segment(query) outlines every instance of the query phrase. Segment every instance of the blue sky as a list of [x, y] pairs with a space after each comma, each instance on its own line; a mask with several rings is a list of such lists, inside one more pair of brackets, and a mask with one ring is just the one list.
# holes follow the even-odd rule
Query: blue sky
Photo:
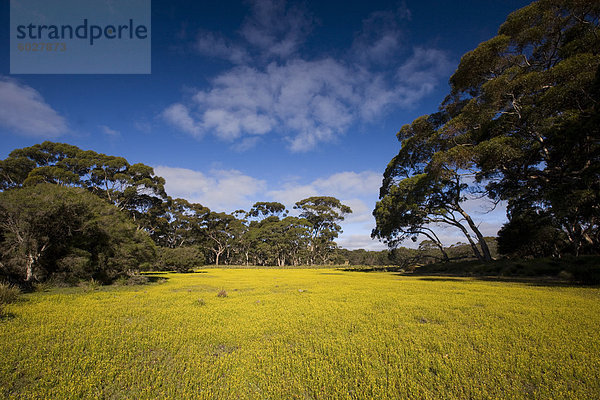
[[[495, 35], [499, 26], [510, 12], [526, 5], [529, 1], [362, 1], [294, 2], [272, 1], [152, 1], [152, 73], [148, 75], [9, 75], [9, 1], [1, 2], [0, 16], [3, 28], [0, 32], [3, 53], [0, 59], [0, 158], [5, 158], [11, 150], [48, 140], [59, 141], [153, 166], [157, 174], [167, 178], [167, 192], [174, 197], [183, 197], [219, 211], [247, 210], [255, 201], [282, 201], [290, 210], [295, 202], [311, 195], [333, 195], [342, 200], [356, 211], [346, 220], [338, 243], [347, 248], [385, 248], [368, 237], [374, 224], [371, 213], [378, 196], [383, 169], [400, 148], [394, 133], [420, 115], [434, 112], [448, 91], [448, 80], [463, 54]], [[479, 202], [469, 205], [485, 234], [494, 234], [504, 220], [503, 208], [483, 214], [486, 204]], [[459, 233], [446, 229], [441, 234], [448, 245], [462, 239]]]

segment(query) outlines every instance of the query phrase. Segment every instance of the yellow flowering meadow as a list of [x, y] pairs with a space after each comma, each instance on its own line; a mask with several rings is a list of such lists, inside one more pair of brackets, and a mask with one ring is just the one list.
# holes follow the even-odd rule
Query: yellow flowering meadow
[[59, 289], [24, 295], [24, 300], [7, 306], [8, 315], [0, 320], [0, 397], [13, 399], [451, 399], [600, 399], [600, 288], [549, 286], [455, 278], [432, 278], [383, 273], [348, 272], [332, 269], [210, 269], [191, 274], [152, 274], [167, 280], [143, 286]]

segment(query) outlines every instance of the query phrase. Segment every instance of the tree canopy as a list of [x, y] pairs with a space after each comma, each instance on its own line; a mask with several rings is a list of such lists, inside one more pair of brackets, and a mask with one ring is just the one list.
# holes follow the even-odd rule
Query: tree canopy
[[600, 3], [587, 1], [541, 0], [510, 14], [495, 36], [463, 56], [457, 70], [450, 79], [451, 91], [436, 113], [424, 116], [403, 127], [397, 135], [403, 146], [386, 170], [378, 204], [374, 212], [377, 222], [373, 235], [391, 242], [426, 232], [432, 222], [455, 222], [451, 214], [455, 214], [468, 240], [472, 233], [484, 257], [486, 252], [475, 222], [460, 207], [467, 198], [464, 193], [496, 201], [507, 200], [509, 222], [531, 212], [543, 213], [563, 235], [567, 243], [563, 250], [575, 253], [599, 251], [600, 177], [599, 109], [600, 105]]

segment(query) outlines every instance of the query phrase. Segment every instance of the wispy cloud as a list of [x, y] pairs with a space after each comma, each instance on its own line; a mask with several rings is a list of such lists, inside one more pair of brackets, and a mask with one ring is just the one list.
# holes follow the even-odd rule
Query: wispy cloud
[[102, 132], [107, 135], [112, 137], [116, 137], [120, 136], [120, 132], [109, 127], [105, 125], [100, 125], [99, 127]]
[[241, 33], [245, 40], [259, 50], [262, 55], [279, 57], [285, 59], [295, 54], [304, 42], [313, 25], [312, 17], [300, 4], [289, 4], [282, 0], [252, 0], [251, 5], [251, 12], [242, 25]]
[[193, 46], [198, 53], [211, 57], [224, 59], [236, 64], [241, 64], [247, 62], [249, 59], [249, 54], [243, 47], [238, 45], [231, 40], [217, 33], [202, 30], [197, 33], [196, 41]]
[[393, 11], [378, 11], [371, 13], [368, 17], [364, 19], [362, 28], [357, 34], [352, 45], [351, 52], [353, 59], [365, 65], [374, 65], [383, 66], [393, 64], [398, 57], [404, 46], [402, 42], [404, 35], [400, 23], [409, 19], [411, 15], [409, 10], [404, 5]]
[[31, 87], [20, 83], [13, 79], [0, 77], [0, 124], [10, 131], [26, 136], [45, 138], [55, 138], [68, 132], [68, 127], [66, 119], [62, 116], [49, 105], [45, 101], [41, 94]]
[[[311, 150], [321, 143], [334, 142], [355, 124], [374, 121], [395, 107], [410, 108], [433, 90], [443, 76], [448, 73], [450, 64], [447, 56], [442, 50], [408, 47], [402, 43], [400, 21], [409, 17], [409, 12], [404, 6], [393, 12], [376, 12], [365, 19], [363, 26], [344, 57], [337, 59], [328, 56], [315, 58], [302, 56], [301, 48], [314, 23], [306, 11], [281, 1], [252, 1], [250, 15], [245, 19], [239, 32], [240, 40], [236, 41], [208, 32], [200, 32], [195, 48], [203, 53], [228, 59], [237, 65], [213, 78], [207, 88], [199, 90], [189, 99], [172, 104], [161, 114], [167, 122], [192, 135], [211, 134], [225, 141], [242, 141], [256, 135], [275, 134], [283, 135], [291, 151], [298, 152]], [[402, 48], [404, 56], [397, 56]]]

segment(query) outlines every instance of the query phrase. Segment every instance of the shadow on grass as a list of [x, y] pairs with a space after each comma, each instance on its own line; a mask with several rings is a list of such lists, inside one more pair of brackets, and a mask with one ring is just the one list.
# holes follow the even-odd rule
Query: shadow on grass
[[403, 268], [399, 267], [392, 266], [388, 266], [386, 267], [365, 267], [347, 268], [339, 269], [340, 271], [351, 272], [403, 272], [404, 270]]
[[150, 283], [163, 282], [169, 280], [169, 278], [168, 277], [160, 276], [146, 276], [147, 280], [148, 278], [148, 283]]
[[585, 284], [550, 276], [527, 277], [494, 276], [481, 276], [454, 274], [450, 275], [446, 274], [428, 274], [406, 273], [400, 273], [394, 275], [407, 277], [411, 276], [421, 281], [438, 282], [463, 282], [466, 280], [473, 280], [491, 282], [516, 283], [539, 287], [591, 287], [596, 285]]
[[552, 258], [521, 260], [505, 259], [497, 260], [487, 263], [482, 263], [474, 260], [445, 263], [430, 264], [416, 268], [413, 272], [405, 272], [399, 267], [381, 267], [347, 268], [343, 271], [354, 272], [394, 272], [399, 276], [412, 276], [425, 281], [458, 280], [466, 278], [494, 282], [509, 282], [526, 284], [534, 286], [546, 286], [581, 287], [600, 286], [600, 256], [583, 256], [579, 257], [566, 257], [558, 259]]
[[0, 322], [8, 321], [14, 319], [17, 315], [11, 312], [1, 312], [0, 315]]

